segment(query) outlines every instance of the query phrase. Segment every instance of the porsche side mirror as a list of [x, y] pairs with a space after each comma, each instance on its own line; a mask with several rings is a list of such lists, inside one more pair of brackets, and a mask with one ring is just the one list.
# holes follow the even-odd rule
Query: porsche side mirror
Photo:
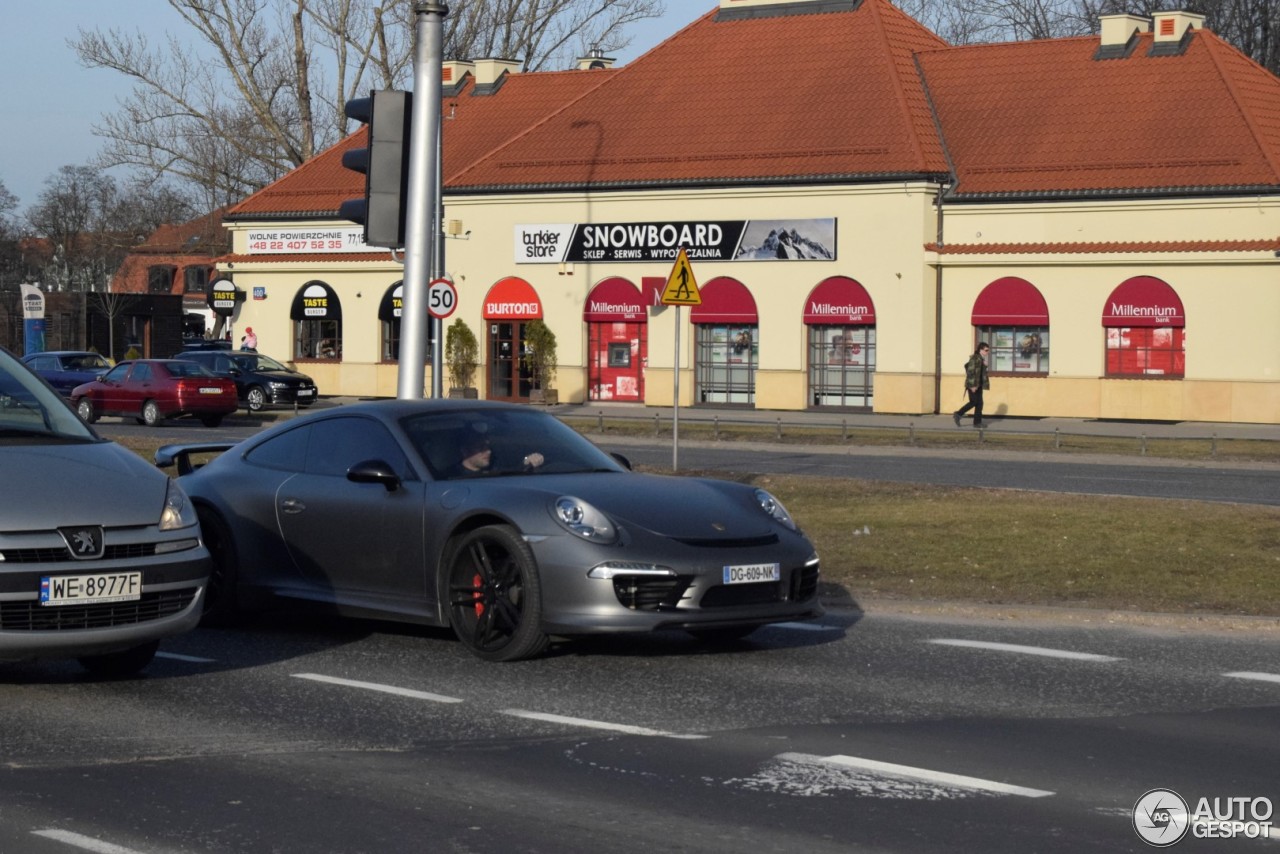
[[396, 491], [399, 487], [401, 482], [399, 477], [389, 464], [381, 460], [365, 460], [352, 466], [347, 472], [347, 479], [356, 483], [375, 483], [382, 484], [388, 492]]

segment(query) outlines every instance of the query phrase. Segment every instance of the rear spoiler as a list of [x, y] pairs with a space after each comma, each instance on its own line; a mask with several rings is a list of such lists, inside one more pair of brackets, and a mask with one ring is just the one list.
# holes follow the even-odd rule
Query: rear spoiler
[[197, 454], [213, 454], [225, 452], [235, 446], [236, 442], [219, 442], [215, 443], [183, 444], [166, 445], [159, 448], [154, 455], [154, 462], [156, 466], [162, 468], [177, 467], [177, 475], [181, 476], [192, 473], [196, 468], [191, 461], [191, 456]]

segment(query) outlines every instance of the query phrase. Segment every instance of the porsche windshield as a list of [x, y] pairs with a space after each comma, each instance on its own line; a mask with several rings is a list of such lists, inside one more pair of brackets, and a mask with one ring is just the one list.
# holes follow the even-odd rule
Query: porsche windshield
[[552, 416], [534, 411], [504, 410], [459, 410], [410, 417], [403, 420], [402, 427], [434, 476], [439, 479], [526, 474], [556, 474], [590, 471], [626, 471], [614, 459]]

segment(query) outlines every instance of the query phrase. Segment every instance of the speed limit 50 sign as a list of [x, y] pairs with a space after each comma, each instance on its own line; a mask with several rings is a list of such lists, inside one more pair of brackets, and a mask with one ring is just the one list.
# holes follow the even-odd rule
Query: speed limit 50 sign
[[444, 278], [438, 278], [430, 282], [428, 293], [428, 311], [431, 316], [438, 319], [445, 319], [453, 314], [457, 306], [457, 295], [455, 287], [451, 280]]

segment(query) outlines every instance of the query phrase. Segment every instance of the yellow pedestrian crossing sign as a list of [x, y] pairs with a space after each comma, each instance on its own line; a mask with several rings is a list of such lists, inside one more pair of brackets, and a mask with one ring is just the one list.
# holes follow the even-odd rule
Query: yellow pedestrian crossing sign
[[698, 287], [691, 266], [684, 248], [682, 247], [661, 295], [661, 304], [666, 305], [701, 305], [702, 301]]

